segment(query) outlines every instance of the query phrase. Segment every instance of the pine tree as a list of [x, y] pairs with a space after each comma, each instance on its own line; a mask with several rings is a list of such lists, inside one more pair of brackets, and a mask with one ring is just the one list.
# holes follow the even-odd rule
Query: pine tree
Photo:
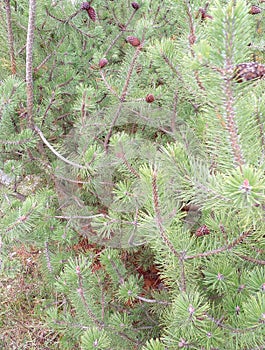
[[50, 295], [43, 304], [43, 317], [50, 328], [56, 331], [60, 338], [60, 349], [141, 349], [145, 350], [188, 349], [264, 349], [265, 343], [264, 201], [265, 197], [264, 170], [264, 56], [263, 41], [264, 25], [262, 1], [256, 7], [247, 0], [202, 2], [197, 0], [131, 2], [126, 1], [62, 2], [5, 1], [1, 6], [1, 32], [0, 135], [2, 176], [0, 225], [3, 273], [9, 274], [8, 257], [14, 246], [21, 244], [33, 246], [42, 252], [42, 278]]

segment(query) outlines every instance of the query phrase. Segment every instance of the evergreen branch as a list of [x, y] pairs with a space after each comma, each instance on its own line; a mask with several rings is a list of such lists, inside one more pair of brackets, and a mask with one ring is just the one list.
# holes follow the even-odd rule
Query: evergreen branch
[[51, 266], [51, 261], [50, 257], [49, 250], [48, 242], [46, 241], [45, 240], [44, 246], [44, 250], [47, 263], [47, 266], [50, 273], [54, 272], [53, 271], [52, 264]]
[[34, 210], [37, 206], [37, 205], [35, 202], [32, 206], [32, 208], [25, 214], [18, 217], [16, 221], [11, 224], [13, 225], [11, 225], [5, 229], [5, 233], [6, 233], [12, 230], [16, 227], [20, 225], [20, 224], [25, 222], [29, 219], [31, 215], [34, 211]]
[[186, 281], [185, 266], [184, 264], [185, 252], [181, 252], [181, 255], [179, 257], [180, 273], [181, 281], [181, 290], [184, 292], [186, 292]]
[[104, 323], [98, 320], [96, 316], [90, 308], [87, 302], [85, 297], [84, 292], [83, 286], [81, 273], [80, 268], [79, 266], [76, 267], [76, 271], [78, 278], [78, 287], [77, 291], [80, 296], [82, 302], [89, 316], [96, 325], [99, 330], [102, 330], [104, 326]]
[[92, 219], [98, 217], [105, 217], [105, 215], [103, 214], [95, 214], [97, 215], [87, 216], [80, 216], [82, 215], [74, 216], [76, 215], [69, 216], [57, 215], [53, 216], [54, 218], [61, 219], [65, 219], [69, 220], [74, 219]]
[[261, 144], [261, 155], [260, 164], [262, 164], [264, 163], [265, 155], [265, 142], [264, 127], [263, 122], [261, 120], [260, 115], [257, 110], [257, 112], [255, 114], [255, 118], [257, 122], [257, 124], [259, 128], [259, 137]]
[[[234, 161], [235, 165], [241, 167], [244, 163], [243, 157], [240, 145], [237, 126], [236, 123], [236, 117], [234, 107], [234, 100], [232, 88], [232, 82], [230, 78], [226, 77], [224, 77], [224, 93], [226, 101], [225, 102], [225, 114], [226, 128], [229, 134], [230, 145], [231, 145]], [[227, 60], [226, 64], [229, 65], [230, 60]]]
[[230, 250], [242, 242], [250, 233], [251, 232], [247, 231], [245, 232], [244, 232], [235, 239], [234, 241], [227, 245], [213, 250], [202, 253], [194, 254], [196, 255], [185, 256], [184, 258], [185, 260], [190, 259], [194, 259], [203, 257], [207, 257], [213, 255], [218, 254], [222, 252]]
[[55, 99], [55, 90], [53, 90], [52, 93], [48, 106], [47, 106], [43, 116], [42, 119], [41, 123], [41, 127], [43, 127], [45, 122], [45, 120], [49, 111], [51, 108], [53, 104], [56, 100]]
[[71, 161], [72, 160], [67, 159], [55, 150], [53, 147], [45, 137], [39, 128], [35, 125], [33, 125], [34, 129], [35, 130], [42, 140], [46, 145], [55, 155], [58, 158], [64, 162], [73, 166], [74, 167], [82, 169], [86, 169], [86, 167], [84, 166]]
[[[241, 167], [244, 163], [243, 157], [240, 145], [237, 126], [236, 123], [236, 117], [234, 107], [234, 99], [232, 85], [232, 80], [230, 79], [233, 68], [233, 61], [232, 63], [233, 55], [234, 35], [235, 31], [234, 24], [235, 26], [234, 19], [229, 16], [225, 19], [226, 28], [225, 33], [225, 73], [223, 76], [223, 85], [225, 100], [225, 112], [226, 128], [228, 132], [235, 165]], [[235, 7], [236, 5], [235, 1], [232, 6]]]
[[6, 4], [6, 13], [7, 27], [8, 41], [9, 47], [9, 51], [11, 66], [11, 70], [12, 74], [16, 74], [16, 63], [14, 45], [14, 39], [12, 27], [11, 11], [10, 0], [4, 0]]
[[137, 10], [135, 10], [131, 15], [126, 24], [121, 28], [119, 29], [121, 30], [113, 40], [110, 44], [108, 48], [106, 50], [103, 55], [103, 57], [107, 56], [107, 55], [112, 48], [123, 34], [126, 31], [128, 27], [135, 15]]
[[132, 73], [139, 55], [140, 54], [144, 44], [144, 40], [143, 38], [141, 43], [136, 49], [130, 65], [129, 68], [125, 81], [123, 89], [120, 97], [120, 101], [123, 102], [124, 102], [128, 92], [128, 88], [132, 75]]
[[119, 117], [122, 107], [123, 102], [124, 102], [127, 95], [128, 91], [129, 84], [131, 79], [133, 70], [135, 66], [137, 59], [140, 53], [143, 46], [143, 39], [142, 42], [136, 49], [129, 68], [125, 81], [122, 91], [120, 98], [119, 96], [120, 103], [117, 109], [110, 128], [108, 133], [104, 141], [104, 147], [107, 152], [108, 148], [109, 141], [112, 135], [113, 129]]
[[125, 282], [123, 277], [114, 261], [111, 259], [109, 259], [110, 263], [111, 263], [112, 267], [116, 273], [119, 279], [119, 283], [122, 285], [124, 285]]
[[76, 328], [84, 330], [92, 329], [91, 328], [90, 326], [86, 326], [76, 323], [72, 323], [59, 320], [53, 320], [55, 324], [65, 326], [68, 328]]
[[83, 31], [77, 27], [72, 23], [70, 22], [71, 18], [72, 18], [78, 14], [81, 10], [79, 10], [72, 15], [68, 18], [66, 19], [62, 19], [58, 18], [49, 12], [48, 8], [46, 8], [46, 11], [47, 15], [56, 20], [62, 23], [67, 24], [78, 32], [82, 35], [87, 37], [89, 38], [93, 38], [93, 36]]
[[27, 97], [27, 110], [28, 124], [30, 128], [33, 128], [33, 105], [34, 100], [33, 91], [33, 73], [32, 69], [33, 65], [33, 53], [34, 31], [35, 27], [36, 7], [36, 0], [29, 0], [29, 9], [28, 28], [27, 32], [26, 53], [26, 75]]
[[130, 172], [130, 173], [138, 178], [140, 178], [140, 176], [137, 172], [128, 161], [125, 156], [125, 154], [123, 150], [121, 153], [117, 154], [117, 157], [121, 159], [123, 162], [123, 163]]
[[171, 119], [171, 129], [172, 133], [175, 133], [176, 131], [176, 126], [177, 112], [179, 97], [178, 99], [179, 89], [177, 85], [176, 87], [174, 96], [173, 105], [173, 109]]
[[162, 240], [169, 249], [173, 254], [175, 256], [179, 257], [179, 254], [174, 247], [166, 235], [165, 230], [163, 226], [163, 223], [160, 211], [159, 200], [158, 190], [157, 185], [157, 170], [154, 168], [152, 171], [152, 186], [153, 202], [156, 219], [156, 223]]
[[19, 141], [13, 140], [0, 140], [0, 144], [9, 145], [17, 145], [17, 146], [25, 144], [29, 142], [33, 142], [32, 141], [31, 139], [26, 139], [22, 140], [17, 140]]
[[224, 317], [223, 316], [221, 320], [217, 320], [213, 317], [207, 313], [205, 313], [206, 316], [219, 327], [225, 329], [226, 329], [232, 332], [233, 333], [240, 334], [249, 333], [247, 332], [252, 332], [261, 327], [263, 327], [263, 324], [258, 324], [254, 326], [246, 328], [241, 328], [243, 329], [238, 328], [234, 328], [230, 326], [226, 325], [223, 322], [222, 324], [222, 319], [224, 319]]
[[[190, 50], [192, 57], [195, 57], [195, 55], [194, 51], [192, 47], [196, 41], [196, 37], [195, 30], [194, 20], [192, 16], [191, 6], [190, 5], [190, 1], [188, 0], [186, 0], [186, 9], [188, 17], [190, 33], [189, 34], [189, 44]], [[198, 71], [196, 70], [194, 74], [195, 74], [195, 77], [197, 84], [201, 90], [205, 91], [205, 88], [200, 80]]]
[[236, 255], [245, 260], [253, 263], [261, 265], [265, 265], [265, 260], [262, 260], [254, 258], [244, 255], [236, 253]]
[[47, 62], [53, 55], [57, 54], [57, 50], [62, 44], [65, 39], [65, 35], [59, 42], [56, 46], [56, 49], [44, 58], [44, 59], [34, 70], [35, 75]]

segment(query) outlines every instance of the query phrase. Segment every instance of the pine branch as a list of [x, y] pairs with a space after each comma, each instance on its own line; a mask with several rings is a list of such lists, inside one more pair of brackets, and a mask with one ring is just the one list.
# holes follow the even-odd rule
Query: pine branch
[[112, 121], [111, 126], [107, 135], [106, 136], [104, 143], [104, 147], [107, 152], [108, 148], [109, 141], [112, 135], [113, 129], [120, 115], [121, 110], [126, 97], [128, 93], [128, 88], [136, 62], [141, 51], [144, 43], [144, 39], [142, 39], [142, 43], [136, 48], [134, 55], [130, 64], [128, 72], [125, 81], [120, 97], [119, 96], [120, 103], [117, 109], [114, 117]]
[[233, 248], [241, 243], [247, 237], [248, 237], [251, 232], [249, 231], [245, 231], [247, 232], [244, 232], [235, 239], [234, 241], [227, 245], [213, 250], [202, 253], [197, 254], [183, 257], [185, 260], [190, 259], [194, 259], [203, 257], [207, 257], [213, 255], [219, 254], [219, 253], [231, 250]]
[[153, 202], [156, 219], [156, 223], [162, 240], [169, 249], [173, 254], [175, 256], [180, 257], [179, 253], [176, 250], [166, 235], [165, 230], [163, 226], [163, 222], [160, 211], [159, 199], [157, 183], [157, 170], [155, 167], [152, 171], [152, 188]]
[[265, 265], [265, 260], [262, 260], [254, 258], [244, 255], [236, 253], [236, 255], [237, 255], [244, 260], [251, 262], [255, 264], [261, 265]]
[[77, 291], [88, 314], [91, 319], [95, 324], [99, 330], [102, 330], [104, 328], [104, 324], [103, 322], [98, 320], [96, 316], [90, 308], [86, 300], [84, 293], [83, 285], [80, 267], [78, 266], [76, 267], [76, 271], [78, 278], [78, 287]]
[[6, 5], [6, 11], [7, 29], [8, 36], [9, 50], [11, 66], [11, 70], [12, 74], [16, 74], [16, 62], [14, 46], [14, 39], [12, 27], [11, 11], [10, 0], [4, 0]]
[[48, 61], [52, 56], [57, 54], [57, 49], [61, 46], [65, 39], [65, 35], [59, 42], [56, 46], [56, 49], [45, 57], [43, 61], [34, 69], [34, 73], [36, 74]]
[[[232, 86], [232, 82], [230, 78], [231, 74], [231, 68], [226, 68], [228, 72], [227, 71], [228, 76], [224, 77], [224, 93], [226, 101], [225, 102], [225, 113], [226, 128], [229, 134], [229, 138], [234, 160], [235, 166], [239, 166], [241, 168], [244, 163], [243, 157], [238, 134], [238, 129], [236, 123], [236, 116], [234, 108], [234, 100]], [[226, 59], [226, 66], [231, 67], [230, 60]]]
[[44, 244], [44, 251], [47, 263], [47, 266], [50, 273], [54, 272], [53, 271], [53, 269], [51, 263], [49, 248], [49, 246], [47, 240]]
[[29, 10], [28, 27], [27, 31], [26, 54], [26, 74], [27, 96], [27, 110], [28, 124], [30, 128], [33, 128], [33, 123], [34, 125], [33, 118], [34, 99], [33, 92], [33, 53], [34, 31], [35, 27], [36, 7], [36, 0], [29, 0]]
[[127, 29], [128, 27], [135, 15], [137, 10], [134, 10], [134, 11], [131, 15], [127, 22], [122, 28], [120, 26], [120, 31], [110, 44], [108, 48], [106, 50], [103, 55], [103, 57], [106, 57], [109, 52], [114, 46], [119, 39]]

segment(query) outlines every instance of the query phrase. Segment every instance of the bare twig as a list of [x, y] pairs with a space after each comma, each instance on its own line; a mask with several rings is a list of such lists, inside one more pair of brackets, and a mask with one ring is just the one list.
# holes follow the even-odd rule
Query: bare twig
[[50, 144], [41, 131], [36, 125], [33, 125], [34, 130], [35, 130], [42, 140], [46, 145], [52, 152], [53, 153], [60, 159], [64, 162], [73, 166], [77, 168], [84, 169], [86, 169], [86, 167], [71, 161], [72, 160], [67, 159], [54, 149], [54, 147]]

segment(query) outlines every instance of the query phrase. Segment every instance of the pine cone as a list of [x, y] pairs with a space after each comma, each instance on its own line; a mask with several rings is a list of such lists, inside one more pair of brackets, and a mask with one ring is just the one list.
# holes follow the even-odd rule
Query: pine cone
[[105, 58], [101, 58], [103, 59], [100, 59], [99, 63], [99, 67], [102, 68], [108, 64], [108, 60]]
[[237, 83], [238, 82], [251, 81], [249, 80], [259, 79], [263, 78], [265, 75], [265, 66], [262, 64], [255, 62], [249, 62], [247, 63], [243, 63], [236, 65], [235, 72], [233, 76]]
[[195, 232], [196, 237], [200, 237], [205, 235], [209, 235], [210, 233], [210, 231], [206, 225], [202, 225], [204, 226], [199, 227], [196, 232], [196, 234]]
[[93, 7], [92, 9], [91, 5], [87, 11], [90, 18], [94, 23], [96, 20], [96, 13], [94, 9]]
[[81, 10], [88, 10], [90, 7], [90, 3], [88, 2], [83, 2], [81, 5]]
[[261, 13], [261, 8], [257, 7], [259, 6], [252, 5], [249, 11], [250, 14], [255, 15]]
[[126, 41], [132, 45], [132, 46], [136, 47], [140, 45], [140, 40], [137, 38], [132, 36], [128, 36], [126, 39]]
[[133, 8], [133, 9], [137, 10], [141, 7], [140, 6], [138, 3], [134, 2], [132, 2], [131, 5]]
[[155, 98], [154, 98], [153, 94], [148, 94], [145, 99], [147, 103], [151, 103], [154, 102]]
[[96, 21], [96, 13], [93, 7], [91, 7], [89, 2], [83, 2], [81, 5], [81, 10], [86, 10], [91, 20], [94, 22]]

